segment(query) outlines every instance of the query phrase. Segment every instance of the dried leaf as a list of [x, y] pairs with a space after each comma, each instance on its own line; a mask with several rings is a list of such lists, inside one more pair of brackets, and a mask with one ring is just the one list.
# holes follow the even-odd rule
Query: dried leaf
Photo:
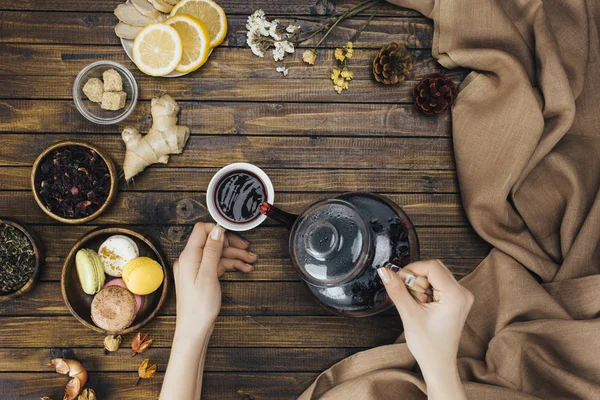
[[59, 358], [55, 358], [50, 361], [48, 365], [55, 368], [57, 373], [68, 374], [72, 379], [66, 384], [64, 400], [74, 400], [85, 385], [87, 381], [88, 377], [87, 371], [79, 361], [75, 360]]
[[77, 398], [77, 396], [80, 392], [83, 386], [82, 382], [76, 377], [72, 378], [67, 384], [65, 388], [65, 392], [64, 399], [62, 400], [73, 400]]
[[87, 388], [83, 390], [77, 399], [78, 400], [97, 400], [97, 398], [96, 394], [94, 390], [89, 388]]
[[122, 339], [121, 335], [116, 336], [112, 335], [109, 335], [104, 338], [104, 343], [105, 353], [107, 354], [110, 352], [112, 352], [117, 351], [121, 343]]
[[134, 356], [139, 353], [143, 353], [152, 343], [153, 341], [152, 339], [148, 339], [149, 333], [143, 334], [139, 332], [138, 332], [132, 341], [132, 345], [131, 346], [133, 351], [132, 356]]
[[149, 359], [144, 359], [140, 365], [138, 369], [138, 374], [139, 378], [137, 380], [135, 385], [137, 386], [140, 380], [143, 379], [151, 378], [156, 375], [157, 365], [150, 365], [149, 367]]

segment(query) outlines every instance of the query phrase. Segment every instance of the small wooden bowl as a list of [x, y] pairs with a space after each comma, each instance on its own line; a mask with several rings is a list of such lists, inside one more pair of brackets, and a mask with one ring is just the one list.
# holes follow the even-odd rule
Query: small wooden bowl
[[0, 302], [10, 300], [27, 292], [31, 290], [39, 273], [40, 267], [41, 254], [40, 247], [36, 239], [22, 226], [14, 222], [6, 220], [0, 219], [0, 223], [13, 226], [20, 231], [25, 235], [32, 245], [35, 257], [35, 264], [33, 274], [25, 284], [24, 286], [14, 292], [4, 295], [0, 295]]
[[[138, 313], [132, 325], [118, 333], [125, 334], [137, 331], [155, 317], [166, 300], [169, 276], [166, 259], [156, 245], [146, 236], [138, 232], [125, 228], [109, 227], [95, 229], [80, 238], [70, 251], [64, 263], [61, 276], [61, 290], [65, 304], [74, 317], [87, 327], [99, 333], [109, 333], [95, 325], [91, 318], [91, 304], [94, 296], [84, 293], [78, 278], [75, 263], [76, 253], [82, 248], [89, 248], [97, 251], [100, 245], [110, 236], [119, 234], [127, 236], [135, 241], [139, 249], [140, 255], [152, 258], [162, 266], [164, 274], [164, 280], [160, 287], [154, 292], [145, 296], [145, 301], [143, 307]], [[107, 281], [114, 278], [106, 275]]]
[[[38, 157], [34, 163], [31, 174], [31, 185], [33, 194], [36, 201], [40, 208], [50, 217], [60, 222], [73, 225], [86, 223], [94, 219], [104, 212], [111, 202], [115, 199], [117, 191], [117, 184], [118, 178], [117, 171], [114, 164], [110, 158], [105, 152], [93, 145], [85, 142], [68, 140], [56, 143], [45, 149]], [[55, 214], [49, 210], [43, 203], [35, 187], [39, 167], [42, 160], [51, 152], [59, 148], [68, 146], [78, 146], [87, 148], [92, 150], [99, 154], [105, 162], [108, 168], [111, 179], [111, 183], [108, 196], [104, 203], [95, 213], [83, 218], [66, 218]]]

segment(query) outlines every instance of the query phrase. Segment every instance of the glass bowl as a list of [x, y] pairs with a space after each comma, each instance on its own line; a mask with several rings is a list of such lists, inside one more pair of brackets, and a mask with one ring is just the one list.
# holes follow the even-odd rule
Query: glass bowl
[[[106, 125], [115, 124], [127, 118], [135, 108], [138, 97], [138, 88], [134, 77], [128, 69], [119, 63], [111, 61], [97, 61], [87, 66], [79, 72], [75, 80], [73, 88], [73, 98], [77, 109], [88, 120], [97, 124]], [[89, 78], [98, 78], [102, 80], [102, 76], [103, 72], [112, 68], [120, 73], [123, 83], [123, 90], [127, 95], [125, 107], [117, 111], [103, 110], [98, 103], [90, 101], [83, 92], [83, 87]]]

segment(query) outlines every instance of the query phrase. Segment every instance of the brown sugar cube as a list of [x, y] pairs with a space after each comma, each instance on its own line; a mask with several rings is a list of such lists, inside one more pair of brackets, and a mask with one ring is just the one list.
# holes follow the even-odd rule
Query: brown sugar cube
[[102, 109], [115, 111], [119, 110], [125, 106], [126, 98], [126, 93], [122, 91], [116, 92], [111, 92], [105, 91], [102, 96], [102, 100], [101, 107]]
[[83, 87], [83, 92], [87, 97], [91, 101], [99, 103], [102, 102], [102, 98], [104, 90], [103, 87], [103, 83], [100, 79], [96, 78], [90, 78]]
[[104, 87], [104, 91], [109, 92], [118, 92], [123, 91], [123, 87], [121, 75], [117, 71], [113, 69], [105, 70], [103, 74]]

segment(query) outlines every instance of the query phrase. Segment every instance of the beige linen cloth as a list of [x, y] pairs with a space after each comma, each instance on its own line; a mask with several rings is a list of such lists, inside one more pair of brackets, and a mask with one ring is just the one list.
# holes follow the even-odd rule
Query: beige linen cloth
[[[469, 220], [479, 235], [495, 247], [485, 260], [461, 283], [472, 291], [476, 299], [463, 332], [459, 352], [459, 371], [470, 399], [600, 399], [600, 125], [600, 64], [598, 35], [600, 3], [596, 0], [393, 0], [398, 5], [414, 8], [434, 20], [433, 54], [446, 68], [465, 67], [473, 70], [462, 85], [452, 112], [454, 150], [463, 204]], [[321, 374], [300, 399], [396, 400], [426, 398], [426, 386], [402, 337], [395, 344], [380, 347], [351, 356]]]

